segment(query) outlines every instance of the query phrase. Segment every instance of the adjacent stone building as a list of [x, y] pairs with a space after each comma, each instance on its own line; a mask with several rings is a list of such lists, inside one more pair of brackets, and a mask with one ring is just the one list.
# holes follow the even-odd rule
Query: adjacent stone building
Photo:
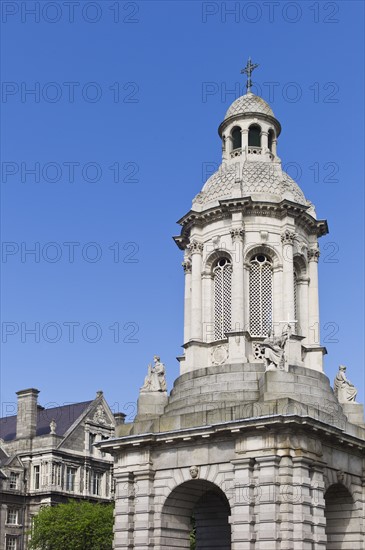
[[314, 208], [295, 181], [283, 171], [277, 149], [281, 126], [268, 104], [250, 91], [250, 78], [253, 67], [249, 61], [247, 93], [233, 102], [218, 129], [222, 144], [222, 163], [193, 200], [192, 208], [179, 222], [183, 229], [175, 241], [184, 254], [185, 290], [184, 354], [180, 358], [180, 373], [169, 396], [164, 381], [164, 367], [158, 356], [149, 370], [139, 396], [136, 421], [117, 427], [115, 439], [97, 444], [99, 448], [113, 455], [116, 486], [115, 549], [189, 549], [189, 537], [196, 533], [196, 549], [244, 550], [364, 550], [365, 507], [365, 431], [363, 406], [355, 402], [356, 388], [347, 380], [344, 368], [339, 369], [334, 392], [322, 366], [325, 349], [320, 343], [319, 329], [318, 280], [319, 238], [328, 232], [326, 220], [318, 220]]
[[40, 506], [66, 502], [71, 498], [85, 499], [97, 502], [110, 502], [113, 498], [112, 463], [111, 456], [95, 448], [94, 443], [113, 436], [116, 422], [124, 419], [122, 414], [115, 418], [100, 391], [94, 400], [78, 403], [72, 403], [50, 408], [41, 407], [38, 403], [38, 389], [27, 389], [18, 392], [17, 415], [6, 416], [0, 420], [0, 550], [25, 550], [33, 516], [39, 511]]

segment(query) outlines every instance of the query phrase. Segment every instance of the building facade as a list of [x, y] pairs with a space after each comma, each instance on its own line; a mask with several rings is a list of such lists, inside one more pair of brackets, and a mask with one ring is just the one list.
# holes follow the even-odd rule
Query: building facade
[[28, 538], [33, 516], [37, 514], [41, 506], [67, 502], [70, 498], [85, 499], [96, 502], [108, 502], [113, 501], [112, 462], [110, 456], [99, 450], [93, 445], [97, 442], [112, 437], [119, 417], [115, 418], [104, 398], [102, 392], [98, 392], [95, 400], [49, 408], [41, 407], [38, 403], [39, 390], [33, 389], [18, 391], [17, 415], [6, 416], [0, 420], [0, 550], [26, 550]]
[[180, 373], [169, 396], [164, 385], [164, 368], [158, 357], [149, 371], [139, 396], [136, 421], [117, 428], [115, 439], [97, 444], [99, 448], [113, 455], [116, 485], [115, 548], [167, 550], [189, 548], [193, 536], [197, 549], [246, 550], [360, 550], [364, 549], [365, 481], [365, 429], [362, 405], [356, 403], [356, 388], [347, 380], [344, 366], [339, 369], [334, 390], [323, 370], [324, 347], [320, 345], [318, 291], [319, 238], [328, 232], [326, 221], [317, 219], [314, 207], [297, 184], [283, 171], [277, 149], [281, 126], [268, 103], [250, 91], [251, 62], [247, 64], [248, 92], [233, 102], [218, 129], [222, 144], [222, 164], [194, 199], [191, 210], [180, 220], [181, 234], [174, 239], [184, 255], [185, 288], [184, 355], [180, 357]]

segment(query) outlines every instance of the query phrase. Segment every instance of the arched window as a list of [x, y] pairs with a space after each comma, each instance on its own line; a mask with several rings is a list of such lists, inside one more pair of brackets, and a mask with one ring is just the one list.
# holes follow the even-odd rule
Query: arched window
[[266, 336], [272, 327], [272, 311], [273, 293], [272, 288], [273, 284], [272, 263], [269, 257], [264, 254], [256, 254], [250, 262], [249, 292], [250, 308], [250, 334], [256, 336]]
[[271, 152], [272, 152], [273, 138], [274, 140], [274, 133], [272, 129], [270, 129], [268, 133], [268, 147]]
[[225, 332], [231, 330], [231, 290], [232, 268], [231, 261], [227, 258], [222, 258], [217, 261], [213, 270], [214, 292], [214, 337], [216, 341], [225, 338]]
[[248, 140], [248, 144], [249, 146], [260, 147], [261, 145], [261, 129], [259, 125], [255, 124], [254, 124], [249, 127]]
[[236, 126], [236, 127], [233, 128], [231, 133], [232, 141], [232, 150], [239, 149], [241, 148], [242, 144], [241, 128]]

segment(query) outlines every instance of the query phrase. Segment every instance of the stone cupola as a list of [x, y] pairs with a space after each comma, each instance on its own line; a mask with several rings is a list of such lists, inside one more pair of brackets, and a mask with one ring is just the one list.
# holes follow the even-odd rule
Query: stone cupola
[[191, 210], [178, 222], [182, 227], [181, 234], [174, 240], [184, 252], [185, 290], [184, 354], [180, 359], [181, 373], [225, 363], [236, 363], [262, 361], [261, 343], [270, 333], [279, 336], [289, 323], [291, 332], [288, 360], [291, 364], [323, 371], [322, 360], [325, 349], [321, 347], [319, 335], [318, 276], [318, 238], [328, 232], [326, 220], [317, 220], [313, 204], [306, 199], [300, 187], [282, 168], [277, 152], [277, 143], [281, 130], [281, 126], [268, 103], [250, 91], [251, 81], [249, 76], [247, 93], [233, 102], [218, 129], [222, 142], [222, 163], [193, 200]]

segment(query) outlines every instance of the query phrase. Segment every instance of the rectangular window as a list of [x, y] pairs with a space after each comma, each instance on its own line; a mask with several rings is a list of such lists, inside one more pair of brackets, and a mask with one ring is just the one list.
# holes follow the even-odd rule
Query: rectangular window
[[35, 465], [34, 468], [34, 489], [39, 489], [40, 487], [40, 467], [39, 465]]
[[16, 525], [18, 524], [18, 509], [14, 508], [8, 508], [7, 513], [7, 524]]
[[95, 449], [93, 445], [96, 441], [96, 434], [89, 433], [89, 450], [90, 454], [94, 454]]
[[101, 493], [101, 488], [102, 474], [98, 472], [92, 471], [90, 477], [90, 492], [95, 495], [100, 495]]
[[15, 472], [10, 472], [9, 487], [11, 489], [18, 489], [19, 487], [19, 474]]
[[6, 550], [17, 550], [17, 536], [10, 535], [6, 535]]
[[77, 469], [73, 467], [67, 467], [66, 472], [66, 490], [69, 491], [74, 491], [75, 489], [75, 481]]

